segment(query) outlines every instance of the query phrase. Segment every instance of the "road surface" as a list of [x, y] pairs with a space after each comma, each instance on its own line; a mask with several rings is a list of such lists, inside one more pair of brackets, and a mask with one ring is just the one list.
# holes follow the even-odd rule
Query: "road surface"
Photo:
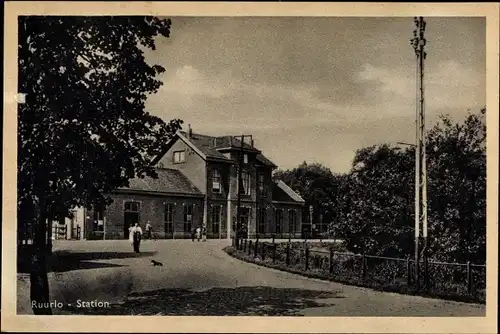
[[[120, 314], [167, 315], [288, 315], [323, 316], [485, 316], [485, 306], [383, 292], [308, 278], [240, 261], [229, 256], [222, 249], [229, 244], [227, 240], [209, 240], [205, 242], [193, 242], [189, 240], [146, 240], [141, 244], [141, 254], [132, 253], [130, 244], [125, 240], [103, 241], [56, 241], [54, 249], [58, 251], [54, 263], [54, 271], [49, 273], [51, 299], [64, 307], [54, 307], [54, 314]], [[29, 298], [29, 279], [27, 275], [18, 274], [18, 314], [31, 313]], [[151, 266], [151, 259], [162, 262], [164, 266]], [[80, 307], [85, 303], [89, 307]]]

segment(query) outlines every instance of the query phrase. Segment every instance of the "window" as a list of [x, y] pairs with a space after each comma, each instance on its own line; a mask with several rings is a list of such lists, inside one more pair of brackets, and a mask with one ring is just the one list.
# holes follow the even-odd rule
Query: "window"
[[192, 228], [193, 214], [193, 209], [194, 205], [192, 204], [184, 204], [183, 208], [184, 212], [183, 214], [184, 226], [184, 232], [191, 232]]
[[165, 229], [165, 233], [173, 233], [173, 204], [171, 203], [165, 203], [164, 206], [164, 217]]
[[240, 194], [249, 195], [250, 195], [250, 174], [247, 172], [243, 172], [241, 176]]
[[93, 212], [93, 230], [96, 231], [104, 231], [104, 210], [101, 208], [95, 208], [95, 209]]
[[246, 154], [244, 154], [243, 159], [244, 164], [248, 164], [248, 155]]
[[297, 219], [296, 211], [294, 210], [289, 210], [289, 232], [292, 233], [296, 233], [297, 231], [296, 227], [297, 229], [296, 222], [297, 224], [296, 217]]
[[124, 211], [131, 212], [139, 212], [140, 210], [140, 204], [139, 202], [129, 201], [127, 202], [125, 202], [124, 209]]
[[282, 231], [283, 214], [283, 210], [281, 209], [276, 209], [275, 212], [275, 233], [281, 233]]
[[264, 208], [260, 208], [259, 207], [258, 212], [259, 210], [257, 219], [258, 217], [257, 233], [261, 234], [265, 233], [266, 218], [266, 209]]
[[262, 172], [259, 176], [259, 192], [261, 197], [265, 197], [266, 195], [264, 180], [264, 175]]
[[215, 169], [213, 170], [212, 183], [212, 192], [216, 193], [220, 193], [221, 191], [221, 175], [219, 170]]
[[219, 234], [220, 229], [221, 215], [221, 206], [214, 206], [212, 209], [212, 230], [213, 234]]
[[174, 163], [184, 163], [185, 161], [185, 151], [176, 151], [173, 156], [174, 158]]

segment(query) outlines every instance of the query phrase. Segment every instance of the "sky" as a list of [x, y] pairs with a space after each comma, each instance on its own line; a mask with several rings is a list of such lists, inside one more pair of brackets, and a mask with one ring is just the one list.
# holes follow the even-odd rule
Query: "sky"
[[[181, 118], [186, 129], [189, 123], [195, 133], [214, 135], [252, 134], [257, 147], [281, 169], [294, 168], [304, 161], [308, 163], [321, 163], [337, 173], [349, 172], [356, 149], [378, 144], [404, 142], [414, 143], [415, 125], [416, 58], [410, 43], [414, 27], [413, 18], [327, 17], [169, 17], [172, 21], [171, 37], [156, 39], [156, 51], [147, 51], [145, 55], [149, 63], [162, 65], [167, 71], [158, 77], [164, 83], [159, 92], [148, 97], [145, 110], [166, 120]], [[427, 58], [425, 63], [426, 125], [428, 129], [435, 124], [440, 114], [448, 114], [456, 120], [463, 120], [469, 111], [475, 112], [486, 105], [486, 42], [484, 18], [433, 18], [426, 18]]]

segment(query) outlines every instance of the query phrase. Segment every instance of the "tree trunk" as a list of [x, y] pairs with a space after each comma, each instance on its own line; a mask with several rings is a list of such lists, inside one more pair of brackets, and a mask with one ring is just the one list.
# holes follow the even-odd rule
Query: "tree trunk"
[[47, 216], [45, 208], [40, 208], [40, 212], [36, 226], [33, 244], [34, 247], [32, 257], [32, 263], [30, 275], [30, 297], [33, 313], [36, 315], [51, 315], [52, 311], [50, 306], [49, 293], [49, 288], [47, 272], [47, 262], [48, 248], [46, 242], [46, 222]]

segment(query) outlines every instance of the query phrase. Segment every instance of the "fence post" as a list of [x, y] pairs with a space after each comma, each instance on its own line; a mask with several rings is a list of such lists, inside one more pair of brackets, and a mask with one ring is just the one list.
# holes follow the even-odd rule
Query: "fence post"
[[362, 278], [365, 279], [366, 277], [366, 257], [364, 253], [362, 256]]
[[273, 233], [272, 238], [272, 242], [274, 245], [275, 241], [275, 236]]
[[246, 252], [247, 248], [247, 239], [244, 239], [243, 250], [243, 252]]
[[334, 254], [333, 249], [330, 249], [329, 256], [329, 272], [331, 276], [333, 273], [333, 258]]
[[286, 255], [286, 265], [289, 266], [290, 264], [290, 243], [287, 244]]
[[254, 257], [257, 257], [259, 243], [258, 241], [258, 237], [255, 242], [254, 249]]
[[423, 262], [424, 268], [424, 290], [427, 290], [428, 288], [428, 259], [426, 254], [424, 254], [424, 264]]
[[275, 262], [276, 258], [276, 252], [277, 244], [274, 244], [273, 247], [273, 260], [272, 258], [273, 263]]
[[251, 253], [252, 245], [252, 240], [249, 240], [248, 247], [248, 255], [252, 254]]
[[309, 249], [306, 245], [305, 252], [305, 270], [307, 271], [309, 268]]
[[265, 258], [265, 251], [266, 246], [265, 242], [262, 242], [261, 245], [261, 256], [263, 262]]
[[469, 296], [472, 292], [472, 277], [471, 266], [470, 261], [467, 261], [467, 289]]
[[408, 288], [411, 284], [411, 263], [410, 258], [411, 257], [407, 256], [406, 261], [406, 266], [407, 278], [407, 282]]

